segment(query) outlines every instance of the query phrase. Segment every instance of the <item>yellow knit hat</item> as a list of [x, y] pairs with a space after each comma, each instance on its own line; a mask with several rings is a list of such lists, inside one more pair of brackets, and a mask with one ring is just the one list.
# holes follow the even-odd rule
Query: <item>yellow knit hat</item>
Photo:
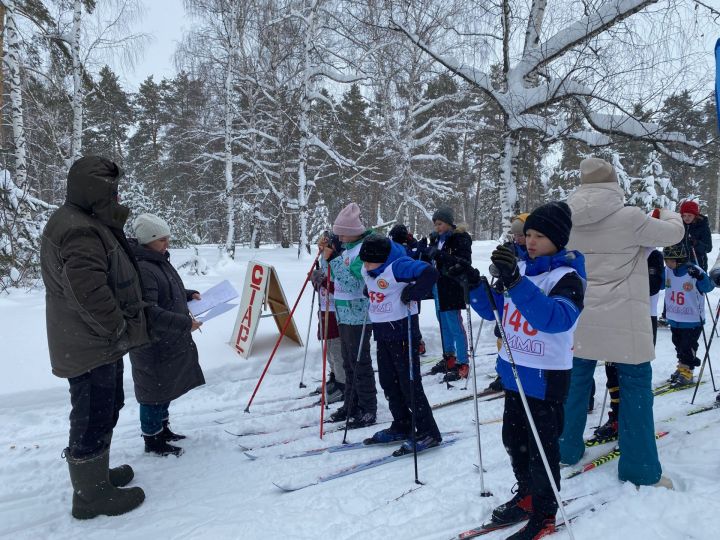
[[524, 234], [523, 231], [524, 224], [526, 220], [530, 213], [521, 213], [514, 218], [511, 224], [510, 233], [513, 234]]

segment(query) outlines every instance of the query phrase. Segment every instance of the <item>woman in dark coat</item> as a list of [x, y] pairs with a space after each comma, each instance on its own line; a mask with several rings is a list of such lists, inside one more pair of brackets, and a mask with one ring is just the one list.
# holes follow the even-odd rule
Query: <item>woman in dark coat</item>
[[146, 452], [164, 456], [171, 454], [178, 456], [182, 453], [182, 448], [167, 443], [184, 439], [184, 435], [174, 434], [169, 427], [169, 403], [190, 390], [205, 383], [204, 377], [198, 361], [198, 351], [190, 333], [200, 327], [201, 323], [191, 317], [187, 304], [188, 300], [201, 298], [198, 292], [186, 289], [178, 273], [170, 263], [168, 250], [170, 230], [166, 222], [153, 214], [140, 214], [133, 223], [138, 241], [133, 243], [133, 250], [139, 266], [143, 290], [143, 299], [147, 304], [146, 313], [152, 341], [150, 345], [133, 351], [130, 355], [136, 398], [140, 405], [140, 419]]
[[691, 200], [686, 200], [680, 206], [680, 213], [684, 223], [685, 229], [685, 234], [683, 242], [691, 259], [695, 261], [703, 270], [707, 271], [708, 263], [708, 254], [712, 249], [712, 244], [711, 233], [708, 220], [706, 216], [700, 214], [700, 209], [698, 203]]

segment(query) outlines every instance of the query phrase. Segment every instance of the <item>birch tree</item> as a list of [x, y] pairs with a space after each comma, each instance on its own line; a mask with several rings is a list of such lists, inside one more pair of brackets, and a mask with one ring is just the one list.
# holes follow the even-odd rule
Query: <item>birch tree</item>
[[[647, 101], [680, 83], [674, 75], [677, 70], [687, 69], [686, 74], [692, 73], [697, 56], [686, 50], [674, 57], [669, 52], [673, 46], [683, 49], [687, 34], [680, 22], [669, 16], [682, 0], [665, 2], [666, 8], [651, 14], [645, 10], [659, 0], [588, 0], [581, 5], [560, 1], [532, 0], [528, 9], [513, 0], [501, 0], [470, 21], [455, 23], [459, 35], [477, 38], [486, 51], [495, 53], [501, 66], [500, 81], [493, 81], [487, 62], [462, 61], [444, 54], [396, 16], [391, 24], [407, 36], [410, 41], [449, 70], [477, 87], [503, 111], [503, 145], [499, 175], [499, 193], [504, 229], [508, 229], [512, 216], [518, 211], [517, 166], [520, 133], [525, 130], [538, 132], [546, 143], [567, 139], [580, 140], [592, 147], [608, 146], [616, 136], [648, 142], [661, 152], [687, 162], [695, 162], [690, 155], [703, 146], [678, 132], [665, 131], [657, 122], [642, 122], [628, 112], [626, 96], [630, 87]], [[558, 113], [557, 105], [571, 103], [582, 112], [582, 122], [572, 123]], [[642, 18], [635, 27], [632, 19]]]
[[21, 43], [17, 26], [19, 17], [15, 0], [6, 0], [4, 4], [5, 8], [5, 41], [4, 62], [8, 72], [14, 153], [15, 177], [15, 184], [25, 190], [27, 182], [27, 160], [26, 141], [23, 109], [22, 86], [20, 76], [20, 53]]

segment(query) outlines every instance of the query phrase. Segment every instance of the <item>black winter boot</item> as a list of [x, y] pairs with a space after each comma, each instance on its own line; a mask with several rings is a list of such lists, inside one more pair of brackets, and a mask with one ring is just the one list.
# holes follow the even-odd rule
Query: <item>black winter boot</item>
[[145, 453], [153, 453], [159, 456], [163, 456], [174, 455], [178, 457], [183, 454], [183, 448], [168, 444], [167, 440], [163, 436], [162, 430], [160, 433], [150, 436], [143, 435], [145, 443]]
[[177, 434], [171, 431], [169, 427], [169, 420], [163, 420], [162, 424], [163, 428], [161, 433], [163, 437], [166, 441], [178, 441], [186, 438], [186, 435]]
[[100, 454], [91, 458], [81, 459], [71, 458], [68, 448], [64, 453], [68, 463], [69, 473], [73, 488], [72, 515], [77, 519], [89, 519], [101, 515], [114, 516], [124, 514], [138, 507], [145, 499], [144, 491], [138, 487], [123, 489], [117, 488], [110, 483], [109, 476], [109, 450], [105, 450]]
[[108, 474], [110, 483], [115, 487], [123, 487], [130, 483], [134, 477], [134, 471], [130, 465], [125, 464], [114, 468], [109, 469]]
[[333, 423], [344, 421], [347, 419], [347, 413], [345, 408], [346, 407], [342, 406], [334, 412], [329, 416], [329, 421]]

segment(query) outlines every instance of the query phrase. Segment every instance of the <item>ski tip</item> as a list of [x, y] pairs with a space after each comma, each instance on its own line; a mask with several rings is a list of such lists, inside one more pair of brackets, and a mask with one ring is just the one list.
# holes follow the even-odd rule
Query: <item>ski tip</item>
[[254, 455], [247, 451], [243, 451], [243, 454], [249, 459], [253, 461], [258, 459], [258, 456]]
[[273, 482], [273, 484], [279, 489], [284, 492], [293, 492], [316, 484], [317, 482], [310, 483], [308, 484], [292, 485]]

